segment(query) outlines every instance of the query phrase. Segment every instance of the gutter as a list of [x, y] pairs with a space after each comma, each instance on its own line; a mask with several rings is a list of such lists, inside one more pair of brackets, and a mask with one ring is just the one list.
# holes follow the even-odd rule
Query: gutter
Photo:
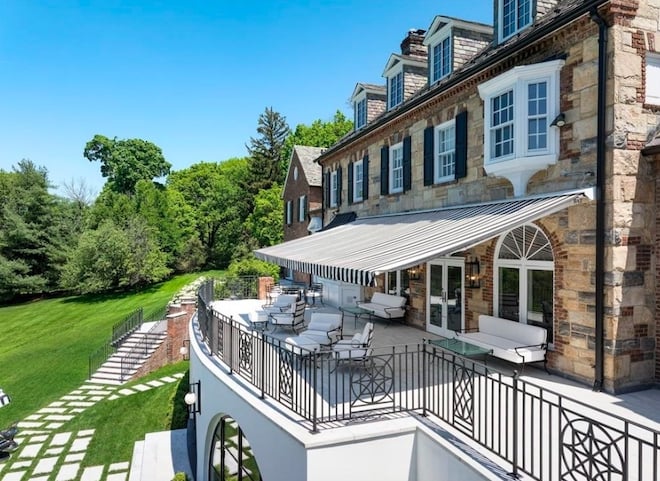
[[595, 365], [593, 391], [602, 391], [604, 375], [604, 302], [605, 250], [605, 155], [606, 129], [605, 123], [606, 109], [607, 54], [607, 45], [608, 27], [605, 21], [594, 6], [590, 13], [590, 17], [599, 27], [598, 83], [597, 102], [597, 129], [596, 178], [596, 242], [595, 275]]
[[435, 87], [430, 88], [426, 93], [414, 98], [394, 111], [392, 116], [387, 116], [371, 123], [361, 129], [356, 135], [349, 138], [343, 143], [337, 144], [325, 150], [315, 161], [320, 164], [325, 158], [341, 150], [349, 144], [384, 126], [435, 97], [459, 84], [464, 82], [471, 77], [505, 59], [520, 50], [555, 32], [558, 26], [567, 24], [596, 9], [599, 5], [604, 4], [608, 0], [587, 0], [577, 8], [564, 14], [559, 14], [554, 21], [550, 21], [536, 28], [518, 42], [514, 42], [509, 48], [501, 48], [493, 55], [484, 61], [460, 71], [457, 75], [448, 78], [446, 82], [442, 82]]

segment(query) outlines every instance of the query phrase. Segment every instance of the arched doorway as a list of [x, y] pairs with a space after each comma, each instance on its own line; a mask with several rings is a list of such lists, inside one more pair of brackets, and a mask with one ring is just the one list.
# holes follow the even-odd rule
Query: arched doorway
[[247, 439], [235, 420], [228, 416], [223, 416], [216, 426], [212, 440], [209, 461], [209, 481], [263, 481], [256, 460]]

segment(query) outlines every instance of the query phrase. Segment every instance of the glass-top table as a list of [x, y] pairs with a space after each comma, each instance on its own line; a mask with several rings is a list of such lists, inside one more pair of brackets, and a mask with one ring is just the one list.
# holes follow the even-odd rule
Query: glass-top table
[[354, 328], [357, 328], [357, 320], [363, 316], [371, 316], [372, 313], [373, 312], [367, 309], [364, 309], [358, 306], [354, 306], [348, 305], [350, 306], [343, 306], [339, 307], [340, 311], [344, 312], [348, 312], [350, 314], [354, 316]]
[[488, 355], [492, 354], [492, 349], [487, 349], [456, 338], [448, 338], [450, 339], [432, 340], [428, 340], [429, 344], [436, 346], [467, 358], [484, 358]]

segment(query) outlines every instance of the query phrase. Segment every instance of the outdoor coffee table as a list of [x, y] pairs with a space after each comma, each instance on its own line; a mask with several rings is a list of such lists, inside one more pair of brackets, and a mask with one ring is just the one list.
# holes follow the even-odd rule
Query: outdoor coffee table
[[251, 327], [252, 329], [259, 330], [263, 332], [267, 327], [269, 312], [262, 310], [258, 310], [250, 312], [249, 316]]
[[354, 328], [357, 328], [357, 320], [363, 316], [371, 316], [372, 312], [369, 310], [356, 306], [342, 306], [338, 308], [343, 312], [347, 312], [352, 315], [353, 315], [354, 319]]
[[447, 338], [449, 339], [433, 340], [428, 340], [429, 344], [433, 345], [470, 359], [483, 359], [485, 360], [488, 355], [492, 354], [492, 349], [487, 349], [456, 338]]

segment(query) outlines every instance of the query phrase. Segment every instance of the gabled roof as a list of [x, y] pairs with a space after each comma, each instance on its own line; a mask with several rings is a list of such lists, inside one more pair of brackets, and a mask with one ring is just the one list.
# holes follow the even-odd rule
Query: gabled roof
[[423, 88], [396, 108], [386, 112], [363, 128], [350, 133], [326, 150], [318, 160], [322, 161], [324, 157], [332, 154], [349, 143], [368, 134], [374, 130], [403, 115], [448, 89], [457, 85], [482, 71], [516, 53], [521, 49], [555, 32], [559, 27], [566, 25], [587, 14], [602, 5], [606, 4], [608, 0], [562, 0], [554, 8], [538, 20], [528, 28], [497, 45], [491, 44], [466, 63], [449, 75], [433, 85]]
[[423, 58], [418, 57], [409, 55], [397, 54], [391, 54], [386, 65], [382, 75], [386, 76], [387, 72], [400, 63], [407, 65], [427, 67], [427, 60]]
[[[307, 180], [308, 185], [313, 186], [322, 186], [322, 167], [314, 161], [322, 154], [325, 149], [317, 147], [294, 145], [292, 152], [292, 159], [294, 154], [296, 154], [299, 160]], [[289, 172], [291, 168], [291, 162], [289, 162]], [[290, 173], [287, 172], [287, 179]]]
[[363, 92], [372, 93], [380, 95], [386, 95], [386, 86], [373, 84], [365, 83], [358, 82], [356, 85], [351, 98], [352, 99], [359, 95]]
[[424, 40], [424, 45], [428, 45], [431, 38], [437, 33], [448, 25], [488, 34], [493, 34], [493, 26], [477, 22], [469, 21], [464, 20], [452, 17], [438, 15], [435, 17], [426, 33]]

